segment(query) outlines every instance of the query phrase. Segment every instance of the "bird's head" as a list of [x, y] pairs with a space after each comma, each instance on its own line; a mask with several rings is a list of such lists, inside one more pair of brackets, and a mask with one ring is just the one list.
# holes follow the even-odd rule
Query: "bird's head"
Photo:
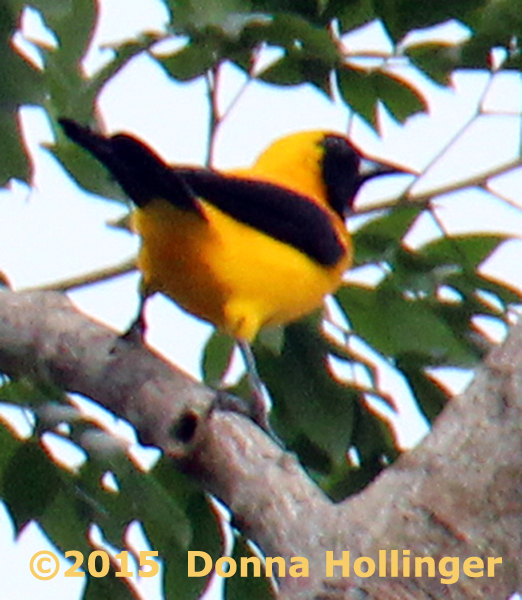
[[280, 185], [287, 180], [289, 187], [327, 205], [343, 218], [352, 213], [354, 200], [360, 187], [369, 179], [385, 174], [401, 172], [397, 168], [366, 160], [346, 136], [338, 133], [320, 130], [314, 130], [290, 134], [275, 141], [259, 157], [252, 169], [261, 175], [270, 174]]

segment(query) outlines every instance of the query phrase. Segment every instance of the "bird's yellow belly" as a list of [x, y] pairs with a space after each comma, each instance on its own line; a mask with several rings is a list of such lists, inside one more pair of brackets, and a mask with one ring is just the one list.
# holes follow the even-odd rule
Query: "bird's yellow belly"
[[284, 324], [295, 320], [321, 306], [325, 295], [335, 291], [341, 283], [341, 276], [351, 260], [350, 252], [335, 266], [327, 269], [319, 265], [299, 251], [237, 221], [210, 205], [202, 203], [207, 219], [195, 213], [175, 208], [163, 201], [153, 201], [144, 210], [139, 209], [134, 213], [133, 225], [143, 240], [138, 263], [147, 287], [164, 293], [189, 312], [212, 323], [221, 330], [239, 339], [252, 341], [262, 326]]

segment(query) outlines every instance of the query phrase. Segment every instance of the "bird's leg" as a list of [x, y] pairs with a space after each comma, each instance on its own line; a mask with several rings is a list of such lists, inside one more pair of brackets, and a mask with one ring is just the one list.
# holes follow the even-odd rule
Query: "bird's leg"
[[136, 343], [143, 343], [147, 327], [145, 316], [145, 303], [151, 294], [143, 282], [140, 282], [139, 295], [139, 300], [137, 316], [135, 318], [131, 323], [129, 327], [121, 336], [123, 340]]
[[253, 398], [253, 418], [264, 430], [268, 424], [268, 404], [263, 384], [258, 372], [254, 355], [250, 343], [244, 340], [238, 340], [238, 344], [246, 367], [247, 375]]
[[265, 387], [259, 375], [254, 355], [250, 343], [239, 338], [238, 345], [245, 363], [249, 385], [252, 393], [252, 418], [279, 446], [284, 447], [283, 443], [275, 433], [271, 427], [268, 419], [269, 403]]

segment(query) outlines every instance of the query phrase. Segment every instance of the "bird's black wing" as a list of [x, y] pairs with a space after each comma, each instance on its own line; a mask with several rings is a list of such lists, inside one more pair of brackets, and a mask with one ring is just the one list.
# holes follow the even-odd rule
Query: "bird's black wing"
[[274, 184], [198, 168], [175, 168], [175, 170], [195, 195], [207, 201], [235, 219], [252, 227], [303, 252], [320, 264], [326, 266], [333, 266], [343, 257], [345, 250], [332, 223], [330, 214], [306, 197], [286, 188]]

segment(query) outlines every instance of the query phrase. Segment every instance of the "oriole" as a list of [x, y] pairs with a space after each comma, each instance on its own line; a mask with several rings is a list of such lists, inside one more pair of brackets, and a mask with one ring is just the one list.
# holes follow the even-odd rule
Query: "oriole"
[[225, 172], [199, 167], [169, 165], [141, 141], [127, 134], [104, 136], [71, 120], [61, 119], [61, 124], [67, 136], [94, 155], [112, 174], [136, 206], [132, 219], [133, 227], [142, 240], [137, 264], [148, 292], [163, 292], [190, 313], [211, 323], [244, 344], [252, 342], [261, 328], [292, 322], [320, 307], [325, 296], [336, 291], [342, 283], [342, 275], [352, 264], [352, 243], [344, 221], [352, 209], [354, 198], [362, 183], [374, 174], [363, 176], [360, 172], [361, 157], [346, 137], [333, 132], [307, 131], [283, 137], [266, 149], [251, 167]]

